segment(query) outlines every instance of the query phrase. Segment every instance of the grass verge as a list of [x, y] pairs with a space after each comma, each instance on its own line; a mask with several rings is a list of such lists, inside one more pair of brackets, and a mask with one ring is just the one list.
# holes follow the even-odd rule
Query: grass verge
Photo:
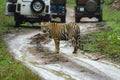
[[[10, 54], [7, 49], [7, 45], [6, 44], [2, 39], [2, 34], [0, 31], [0, 80], [41, 80], [39, 76], [38, 75], [34, 73], [20, 62], [14, 59]], [[1, 27], [0, 29], [1, 31]]]
[[83, 40], [85, 40], [84, 43], [84, 49], [85, 51], [94, 52], [102, 52], [100, 53], [106, 56], [106, 58], [109, 58], [119, 63], [120, 63], [120, 14], [119, 16], [120, 12], [120, 11], [114, 11], [111, 9], [110, 8], [108, 5], [104, 5], [103, 8], [103, 17], [106, 22], [107, 26], [108, 26], [112, 29], [110, 30], [101, 30], [94, 32], [88, 34], [83, 37]]
[[10, 29], [13, 29], [13, 26], [15, 26], [10, 24], [14, 24], [13, 17], [9, 17], [5, 16], [5, 8], [6, 0], [1, 0], [0, 3], [0, 80], [41, 80], [39, 76], [34, 73], [29, 69], [25, 67], [22, 63], [14, 59], [10, 54], [7, 49], [7, 46], [5, 42], [4, 41], [2, 36], [3, 32], [5, 32]]

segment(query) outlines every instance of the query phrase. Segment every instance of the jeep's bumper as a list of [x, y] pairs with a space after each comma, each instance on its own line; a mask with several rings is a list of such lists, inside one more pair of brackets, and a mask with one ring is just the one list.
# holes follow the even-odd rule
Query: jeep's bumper
[[21, 16], [22, 21], [24, 22], [28, 22], [32, 23], [39, 22], [43, 21], [44, 22], [50, 21], [50, 15], [48, 14], [44, 16]]
[[66, 13], [58, 13], [54, 14], [51, 14], [51, 22], [64, 23], [66, 22]]
[[89, 13], [77, 12], [76, 12], [75, 15], [77, 17], [90, 17], [88, 18], [95, 17], [103, 15], [99, 12], [91, 13]]
[[65, 17], [66, 15], [66, 13], [55, 13], [51, 15], [53, 18], [60, 17]]

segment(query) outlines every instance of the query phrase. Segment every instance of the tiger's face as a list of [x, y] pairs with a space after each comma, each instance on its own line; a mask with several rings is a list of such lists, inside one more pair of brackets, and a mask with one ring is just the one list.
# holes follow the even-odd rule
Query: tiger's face
[[42, 32], [46, 33], [49, 32], [50, 29], [49, 24], [48, 22], [42, 22], [41, 24], [41, 28]]

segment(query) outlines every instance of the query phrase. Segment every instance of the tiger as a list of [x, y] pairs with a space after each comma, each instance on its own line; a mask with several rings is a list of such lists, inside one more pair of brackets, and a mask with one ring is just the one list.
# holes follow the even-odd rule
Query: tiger
[[55, 44], [55, 53], [59, 53], [59, 48], [60, 40], [66, 40], [71, 41], [74, 47], [73, 55], [74, 54], [76, 53], [79, 48], [80, 50], [80, 29], [78, 25], [76, 23], [72, 22], [64, 24], [57, 23], [53, 22], [42, 22], [41, 25], [41, 29], [44, 33], [49, 32], [49, 35], [52, 36], [53, 39]]

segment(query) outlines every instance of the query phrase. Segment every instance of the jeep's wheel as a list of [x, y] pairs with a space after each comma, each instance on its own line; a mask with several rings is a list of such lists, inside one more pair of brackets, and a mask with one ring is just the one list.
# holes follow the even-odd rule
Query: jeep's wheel
[[103, 22], [103, 18], [102, 14], [103, 16], [102, 11], [101, 9], [100, 14], [97, 18], [99, 19], [97, 20], [101, 22], [102, 20]]
[[92, 12], [96, 11], [97, 7], [97, 2], [94, 0], [88, 0], [86, 4], [86, 10], [90, 12]]
[[100, 22], [104, 20], [103, 19], [102, 16], [99, 16], [98, 18], [98, 22], [99, 20]]
[[65, 23], [66, 21], [65, 15], [64, 17], [61, 17], [61, 22]]
[[80, 22], [80, 18], [79, 17], [75, 17], [75, 22], [78, 23]]
[[16, 28], [20, 27], [20, 23], [17, 21], [15, 21], [15, 28]]
[[18, 14], [20, 13], [15, 13], [14, 16], [15, 24], [15, 28], [20, 27], [20, 24], [22, 20], [20, 15]]
[[41, 0], [33, 0], [31, 4], [31, 10], [35, 13], [40, 13], [44, 10], [45, 6], [45, 3]]

